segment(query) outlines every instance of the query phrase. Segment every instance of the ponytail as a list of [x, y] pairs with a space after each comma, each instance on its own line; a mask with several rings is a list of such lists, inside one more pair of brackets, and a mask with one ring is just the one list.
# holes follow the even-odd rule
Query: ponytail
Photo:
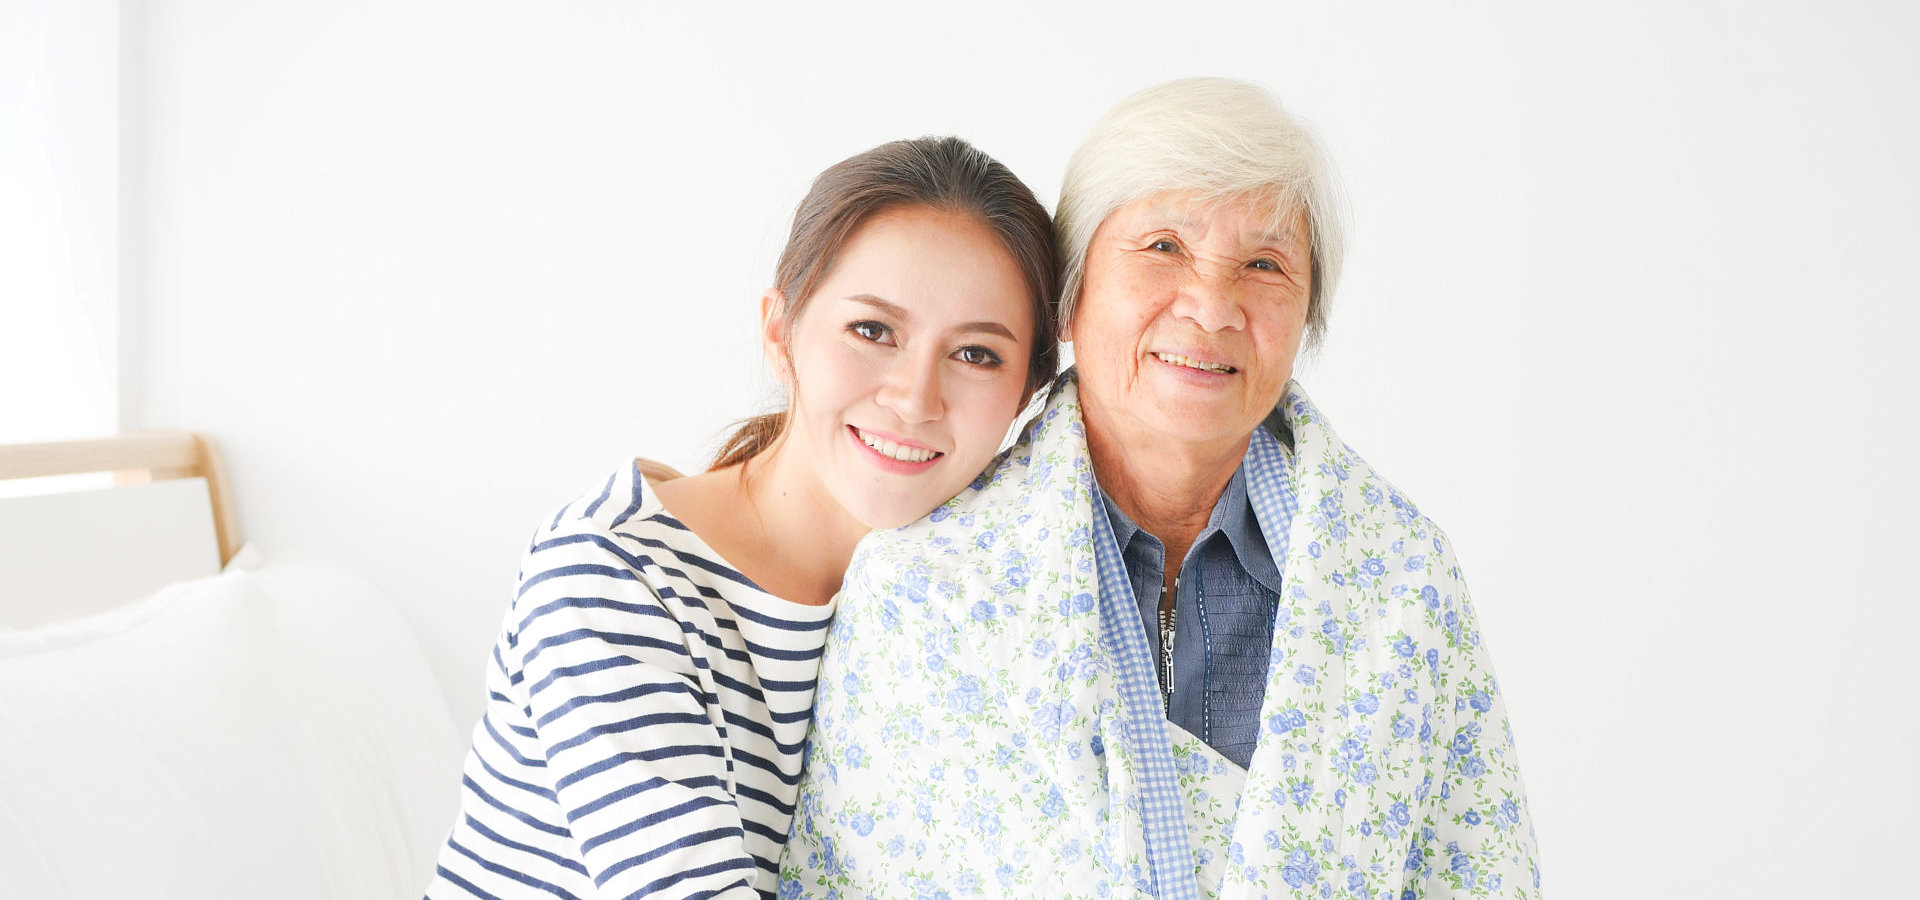
[[783, 410], [752, 417], [741, 422], [727, 439], [718, 453], [709, 471], [717, 470], [741, 464], [767, 450], [781, 434], [785, 427], [787, 413]]

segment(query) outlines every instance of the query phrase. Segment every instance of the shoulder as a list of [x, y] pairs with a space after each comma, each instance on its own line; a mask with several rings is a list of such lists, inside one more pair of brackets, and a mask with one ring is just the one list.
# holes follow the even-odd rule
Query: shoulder
[[[521, 594], [547, 580], [590, 577], [628, 583], [655, 592], [689, 582], [702, 586], [733, 583], [750, 588], [752, 583], [714, 555], [704, 542], [663, 506], [637, 465], [630, 460], [540, 523], [529, 545], [521, 570]], [[712, 588], [693, 592], [712, 595]]]
[[1344, 442], [1296, 387], [1289, 393], [1287, 413], [1297, 441], [1289, 479], [1297, 504], [1289, 563], [1298, 578], [1332, 596], [1344, 596], [1350, 605], [1374, 608], [1377, 622], [1420, 623], [1447, 632], [1451, 643], [1477, 645], [1466, 586], [1453, 546], [1443, 529], [1408, 496]]
[[643, 476], [637, 461], [628, 461], [597, 481], [583, 493], [564, 504], [540, 524], [534, 539], [572, 533], [593, 532], [611, 535], [658, 531], [669, 538], [676, 532], [686, 532], [685, 527], [667, 515], [656, 493]]
[[628, 461], [579, 496], [565, 504], [539, 525], [533, 539], [533, 551], [558, 544], [614, 542], [632, 548], [652, 548], [688, 558], [711, 562], [712, 550], [685, 524], [672, 514], [662, 503], [653, 485], [646, 480], [638, 463]]
[[902, 528], [872, 533], [859, 544], [847, 575], [847, 594], [875, 596], [903, 595], [917, 602], [929, 597], [984, 592], [981, 596], [1030, 595], [1039, 588], [1029, 582], [1040, 572], [1081, 574], [1081, 561], [1090, 561], [1093, 481], [1079, 410], [1070, 381], [1056, 386], [1048, 402], [1012, 447], [1000, 454], [958, 495], [918, 521]]
[[1294, 383], [1283, 402], [1288, 426], [1294, 438], [1291, 479], [1301, 511], [1317, 519], [1344, 519], [1349, 526], [1365, 525], [1364, 533], [1400, 541], [1432, 542], [1435, 553], [1446, 553], [1447, 540], [1443, 531], [1406, 492], [1402, 491], [1337, 434], [1318, 407]]

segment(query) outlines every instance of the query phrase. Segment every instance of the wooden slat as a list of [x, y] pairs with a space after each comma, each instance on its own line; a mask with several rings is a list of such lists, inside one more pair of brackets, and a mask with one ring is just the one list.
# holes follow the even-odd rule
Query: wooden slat
[[0, 446], [0, 479], [11, 479], [125, 470], [198, 470], [201, 458], [195, 434], [182, 431], [149, 431], [113, 438]]
[[0, 480], [114, 471], [117, 484], [138, 484], [154, 480], [199, 477], [207, 480], [218, 546], [223, 566], [238, 550], [241, 542], [223, 460], [210, 439], [187, 431], [146, 431], [112, 438], [0, 446]]
[[204, 435], [195, 434], [194, 438], [198, 452], [200, 474], [207, 482], [212, 506], [217, 540], [223, 567], [238, 551], [241, 543], [238, 532], [235, 511], [225, 473], [224, 461], [213, 442]]

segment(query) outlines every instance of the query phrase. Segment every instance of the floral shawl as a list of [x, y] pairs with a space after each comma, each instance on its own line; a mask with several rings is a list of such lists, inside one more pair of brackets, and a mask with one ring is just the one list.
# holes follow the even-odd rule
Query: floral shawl
[[868, 537], [854, 557], [821, 670], [809, 753], [782, 872], [782, 897], [1268, 897], [1538, 897], [1533, 835], [1503, 704], [1451, 548], [1437, 527], [1336, 437], [1296, 383], [1282, 404], [1294, 449], [1257, 429], [1247, 450], [1249, 498], [1283, 576], [1258, 745], [1245, 771], [1166, 719], [1136, 605], [1098, 499], [1071, 372], [1057, 383], [1041, 416], [970, 488], [917, 524]]

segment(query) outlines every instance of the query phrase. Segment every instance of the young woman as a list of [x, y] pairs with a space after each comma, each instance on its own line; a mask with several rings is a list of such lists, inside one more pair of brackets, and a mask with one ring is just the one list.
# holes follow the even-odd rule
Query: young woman
[[762, 346], [791, 399], [787, 411], [751, 421], [732, 438], [710, 472], [655, 484], [629, 463], [543, 525], [534, 538], [488, 671], [489, 700], [465, 767], [461, 813], [443, 850], [428, 897], [773, 897], [781, 845], [787, 836], [826, 625], [854, 546], [870, 529], [902, 526], [923, 516], [966, 486], [992, 457], [1016, 413], [1055, 370], [1055, 258], [1049, 217], [1027, 188], [1004, 167], [957, 138], [925, 138], [882, 145], [825, 171], [802, 202], [762, 310]]

